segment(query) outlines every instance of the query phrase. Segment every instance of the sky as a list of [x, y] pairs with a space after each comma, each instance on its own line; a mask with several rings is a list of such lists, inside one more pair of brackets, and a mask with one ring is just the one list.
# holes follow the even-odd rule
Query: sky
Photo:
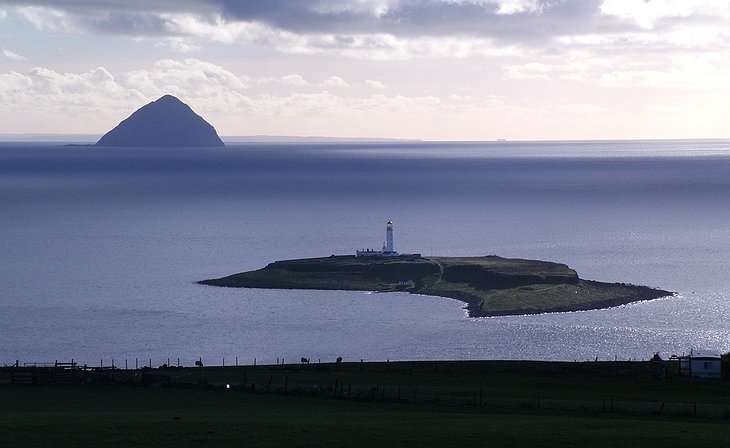
[[140, 107], [166, 94], [174, 94], [210, 122], [222, 136], [273, 135], [468, 140], [626, 139], [643, 138], [730, 138], [726, 108], [730, 95], [730, 0], [309, 0], [53, 0], [0, 1], [0, 134], [46, 133], [103, 134]]

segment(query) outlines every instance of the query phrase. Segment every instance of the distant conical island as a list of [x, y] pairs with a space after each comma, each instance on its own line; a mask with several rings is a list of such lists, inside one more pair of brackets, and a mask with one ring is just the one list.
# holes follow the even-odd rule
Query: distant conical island
[[214, 127], [193, 111], [188, 105], [171, 95], [164, 95], [163, 97], [140, 108], [101, 138], [95, 145], [100, 146], [133, 147], [220, 147], [225, 145], [217, 134]]

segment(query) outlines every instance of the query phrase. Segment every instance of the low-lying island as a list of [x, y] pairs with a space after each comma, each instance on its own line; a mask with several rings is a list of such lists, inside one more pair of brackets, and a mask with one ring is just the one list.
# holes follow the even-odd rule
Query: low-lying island
[[282, 289], [356, 290], [384, 292], [404, 291], [411, 293], [452, 298], [465, 302], [470, 317], [514, 315], [599, 309], [674, 295], [670, 291], [623, 283], [607, 283], [580, 279], [575, 271], [564, 264], [534, 260], [504, 258], [496, 256], [474, 257], [422, 257], [418, 255], [405, 255], [389, 257], [333, 256], [328, 257], [277, 261], [259, 270], [235, 274], [220, 278], [200, 281], [201, 284], [226, 287]]

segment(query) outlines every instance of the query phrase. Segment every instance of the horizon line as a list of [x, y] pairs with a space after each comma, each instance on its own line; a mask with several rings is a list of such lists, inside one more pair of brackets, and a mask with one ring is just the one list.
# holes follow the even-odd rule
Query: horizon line
[[[369, 142], [392, 143], [404, 142], [417, 143], [513, 143], [536, 142], [607, 142], [630, 141], [667, 141], [730, 140], [730, 137], [702, 137], [658, 138], [647, 137], [633, 138], [588, 138], [584, 139], [572, 138], [524, 139], [509, 139], [505, 138], [462, 140], [432, 140], [413, 138], [383, 137], [349, 137], [327, 136], [277, 135], [255, 134], [253, 135], [224, 135], [219, 137], [226, 143], [269, 143], [326, 142], [345, 143]], [[88, 133], [30, 133], [0, 133], [0, 143], [71, 143], [75, 142], [94, 143], [105, 134]]]

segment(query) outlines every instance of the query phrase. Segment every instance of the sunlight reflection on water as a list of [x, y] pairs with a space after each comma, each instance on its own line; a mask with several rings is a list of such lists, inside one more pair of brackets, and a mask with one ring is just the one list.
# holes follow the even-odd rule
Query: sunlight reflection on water
[[[601, 149], [601, 142], [497, 145], [452, 144], [329, 146], [233, 147], [218, 151], [97, 151], [62, 148], [0, 146], [0, 240], [6, 261], [0, 268], [0, 364], [20, 360], [41, 361], [70, 358], [97, 363], [99, 358], [154, 358], [159, 365], [168, 357], [184, 360], [235, 358], [273, 362], [278, 358], [349, 359], [530, 359], [563, 360], [649, 358], [655, 351], [667, 356], [700, 347], [729, 351], [730, 292], [726, 276], [730, 266], [730, 211], [725, 204], [730, 191], [730, 160], [727, 140], [694, 142], [625, 142]], [[259, 268], [274, 260], [352, 252], [355, 248], [380, 245], [385, 220], [396, 222], [396, 246], [409, 251], [450, 255], [498, 255], [551, 260], [567, 263], [586, 279], [640, 283], [681, 292], [675, 297], [595, 311], [471, 319], [456, 300], [394, 293], [295, 291], [226, 289], [200, 286], [194, 281]], [[696, 157], [711, 152], [724, 155]]]

